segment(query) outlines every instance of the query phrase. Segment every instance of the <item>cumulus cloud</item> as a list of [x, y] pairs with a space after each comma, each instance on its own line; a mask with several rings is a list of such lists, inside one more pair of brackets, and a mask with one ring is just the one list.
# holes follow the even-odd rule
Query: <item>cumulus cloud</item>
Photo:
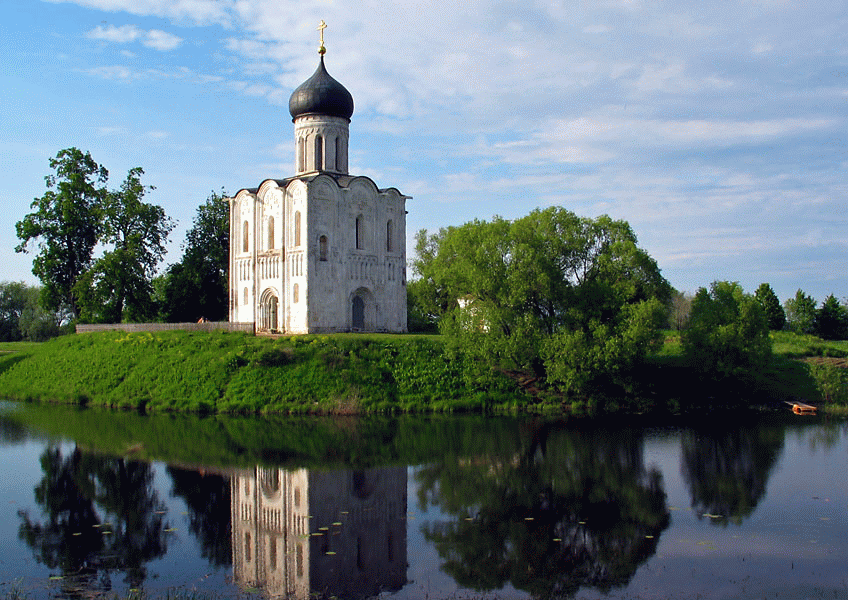
[[85, 34], [88, 38], [115, 43], [124, 44], [140, 41], [144, 46], [161, 51], [171, 51], [182, 45], [183, 39], [175, 35], [159, 30], [154, 29], [147, 31], [141, 29], [133, 25], [125, 25], [119, 26], [109, 25], [105, 27], [99, 26]]

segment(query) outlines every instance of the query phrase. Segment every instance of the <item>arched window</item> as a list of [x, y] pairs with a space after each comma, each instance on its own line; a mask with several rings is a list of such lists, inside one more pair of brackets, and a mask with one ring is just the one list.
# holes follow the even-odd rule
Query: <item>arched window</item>
[[300, 246], [301, 242], [301, 213], [296, 210], [294, 220], [294, 246]]
[[243, 297], [243, 304], [247, 305], [248, 303], [249, 296], [247, 287], [244, 288]]
[[393, 252], [393, 220], [388, 220], [386, 227], [386, 252]]
[[323, 170], [324, 139], [321, 135], [317, 135], [315, 141], [315, 170]]
[[296, 282], [293, 286], [293, 302], [298, 304], [299, 300], [299, 286]]
[[323, 235], [319, 237], [319, 261], [328, 261], [328, 241], [327, 236]]
[[298, 171], [302, 172], [306, 170], [306, 141], [305, 137], [301, 137], [298, 141]]
[[267, 237], [268, 235], [267, 244], [268, 249], [274, 249], [275, 245], [275, 224], [274, 217], [270, 216], [268, 219]]
[[355, 247], [358, 249], [363, 249], [363, 230], [362, 232], [363, 225], [362, 220], [362, 216], [357, 216], [355, 224]]
[[245, 220], [243, 224], [243, 233], [242, 240], [243, 252], [249, 252], [249, 223]]

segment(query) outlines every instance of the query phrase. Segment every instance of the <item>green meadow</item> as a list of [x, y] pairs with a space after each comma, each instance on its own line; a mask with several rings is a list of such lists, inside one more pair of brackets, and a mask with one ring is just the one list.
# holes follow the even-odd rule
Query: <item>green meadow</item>
[[[418, 412], [608, 411], [650, 412], [657, 409], [674, 412], [703, 404], [705, 398], [698, 398], [683, 358], [678, 334], [669, 332], [662, 349], [650, 357], [625, 396], [600, 402], [592, 398], [567, 398], [546, 389], [526, 375], [484, 369], [447, 350], [440, 336], [380, 334], [342, 334], [297, 336], [273, 338], [226, 332], [200, 333], [177, 331], [153, 333], [109, 332], [63, 336], [44, 343], [0, 343], [0, 398], [143, 410], [208, 413], [283, 414], [348, 414]], [[847, 405], [848, 342], [831, 342], [780, 331], [772, 334], [774, 356], [768, 369], [750, 375], [743, 383], [743, 402], [764, 403], [794, 399], [836, 407]], [[708, 397], [706, 402], [729, 402], [730, 396]]]

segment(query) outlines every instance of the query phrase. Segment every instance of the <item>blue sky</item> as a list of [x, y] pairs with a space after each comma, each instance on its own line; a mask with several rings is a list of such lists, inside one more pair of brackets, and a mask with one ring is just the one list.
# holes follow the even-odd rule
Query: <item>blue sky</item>
[[79, 146], [110, 171], [110, 186], [117, 189], [130, 167], [144, 168], [144, 182], [157, 188], [148, 197], [177, 221], [167, 262], [179, 260], [181, 242], [198, 205], [214, 190], [235, 191], [294, 173], [293, 130], [287, 107], [289, 95], [317, 67], [318, 21], [326, 20], [327, 70], [352, 92], [356, 106], [351, 125], [350, 170], [408, 194], [408, 255], [412, 257], [414, 232], [498, 215], [514, 219], [537, 207], [559, 205], [586, 217], [605, 214], [628, 221], [674, 287], [692, 292], [716, 279], [738, 280], [748, 292], [768, 281], [783, 300], [800, 288], [821, 301], [829, 294], [848, 298], [848, 151], [848, 16], [842, 3], [830, 1], [746, 0], [713, 2], [617, 0], [522, 2], [485, 0], [408, 2], [307, 0], [20, 0], [6, 3], [0, 29], [0, 206], [0, 280], [36, 281], [30, 272], [32, 255], [16, 254], [14, 225], [44, 191], [49, 159], [64, 147]]

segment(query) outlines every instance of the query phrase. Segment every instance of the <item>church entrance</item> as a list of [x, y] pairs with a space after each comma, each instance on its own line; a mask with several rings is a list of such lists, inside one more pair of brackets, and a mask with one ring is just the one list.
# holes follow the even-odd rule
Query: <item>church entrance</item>
[[268, 289], [262, 295], [260, 308], [259, 329], [264, 331], [275, 332], [279, 330], [279, 301], [277, 295], [272, 290]]
[[352, 312], [352, 328], [355, 330], [364, 330], [365, 326], [365, 304], [362, 298], [358, 295], [353, 297]]

